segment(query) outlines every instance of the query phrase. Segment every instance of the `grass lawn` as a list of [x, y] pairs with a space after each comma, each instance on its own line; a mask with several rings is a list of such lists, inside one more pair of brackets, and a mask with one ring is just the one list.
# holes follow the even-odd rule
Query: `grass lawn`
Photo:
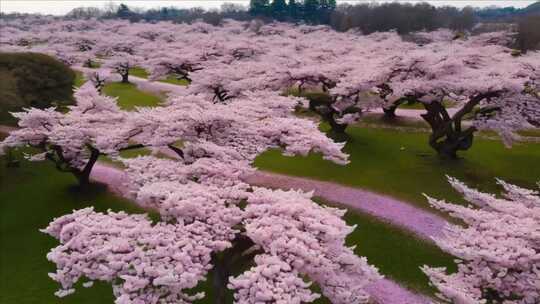
[[92, 61], [91, 67], [88, 68], [95, 69], [101, 68], [102, 64], [100, 61], [94, 61], [96, 60]]
[[[425, 108], [422, 103], [418, 102], [416, 102], [410, 103], [406, 102], [400, 105], [399, 104], [399, 108], [404, 109], [421, 109], [421, 110], [425, 109]], [[456, 106], [456, 103], [449, 100], [445, 100], [444, 99], [443, 104], [446, 108], [451, 108]]]
[[76, 76], [74, 83], [74, 86], [77, 87], [77, 88], [82, 86], [86, 81], [85, 76], [84, 78], [83, 72], [77, 70], [73, 70]]
[[[168, 77], [164, 79], [158, 80], [160, 82], [167, 83], [184, 86], [186, 86], [190, 83], [187, 80], [183, 79], [178, 79], [173, 75], [169, 75]], [[131, 68], [129, 72], [131, 76], [132, 75], [141, 78], [147, 79], [149, 77], [149, 73], [144, 69], [139, 67], [134, 67], [136, 68]]]
[[470, 185], [486, 191], [496, 192], [500, 191], [495, 182], [495, 176], [524, 187], [536, 188], [535, 184], [540, 178], [540, 144], [517, 144], [511, 149], [506, 149], [500, 141], [476, 138], [471, 149], [463, 153], [460, 160], [441, 160], [427, 144], [428, 134], [423, 132], [401, 132], [389, 129], [350, 127], [346, 130], [351, 137], [344, 151], [349, 154], [351, 163], [346, 166], [340, 166], [324, 160], [317, 154], [312, 154], [306, 157], [297, 156], [293, 157], [282, 156], [278, 150], [267, 151], [256, 159], [255, 165], [261, 169], [286, 174], [336, 182], [341, 184], [369, 189], [376, 192], [383, 193], [411, 202], [418, 206], [432, 210], [421, 193], [458, 202], [460, 198], [446, 182], [445, 175], [455, 176]]
[[178, 79], [174, 76], [172, 75], [170, 75], [166, 78], [158, 81], [160, 82], [172, 84], [177, 85], [185, 86], [189, 85], [189, 81], [188, 81], [185, 79]]
[[[128, 150], [120, 152], [120, 156], [124, 158], [134, 158], [140, 156], [146, 156], [151, 154], [151, 150], [147, 148], [138, 148], [140, 149], [136, 149]], [[101, 161], [111, 165], [115, 167], [122, 169], [126, 167], [121, 162], [113, 160], [107, 156], [103, 155], [99, 157], [99, 161]]]
[[46, 255], [50, 248], [58, 245], [56, 240], [42, 233], [38, 230], [46, 227], [50, 221], [56, 217], [69, 213], [73, 210], [91, 206], [100, 211], [111, 209], [115, 210], [138, 211], [133, 204], [108, 193], [102, 188], [96, 188], [95, 192], [83, 194], [72, 189], [75, 180], [71, 175], [57, 172], [50, 163], [32, 163], [23, 161], [20, 168], [6, 168], [4, 160], [0, 157], [0, 302], [4, 304], [35, 304], [69, 303], [78, 304], [113, 303], [112, 289], [108, 284], [98, 283], [90, 289], [78, 288], [76, 293], [61, 300], [52, 294], [58, 289], [58, 285], [47, 276], [48, 272], [54, 271], [54, 265], [46, 260]]
[[[126, 110], [131, 110], [138, 106], [158, 106], [161, 102], [161, 97], [139, 90], [135, 84], [129, 83], [128, 84], [115, 82], [106, 84], [102, 92], [113, 97], [118, 97], [118, 103], [120, 107]], [[74, 71], [76, 74], [76, 78], [74, 84], [75, 87], [80, 87], [86, 82], [85, 78], [82, 72], [78, 71]]]
[[414, 102], [416, 103], [404, 103], [398, 106], [400, 107], [397, 108], [406, 109], [424, 109], [424, 106], [420, 103]]
[[160, 97], [143, 91], [139, 90], [135, 84], [129, 83], [123, 83], [116, 82], [112, 83], [109, 83], [104, 86], [103, 91], [104, 94], [114, 97], [118, 97], [118, 103], [120, 107], [126, 110], [131, 110], [138, 106], [143, 106], [147, 107], [158, 106], [161, 102]]
[[140, 67], [129, 68], [129, 74], [133, 76], [135, 76], [141, 78], [148, 78], [149, 74], [146, 70]]

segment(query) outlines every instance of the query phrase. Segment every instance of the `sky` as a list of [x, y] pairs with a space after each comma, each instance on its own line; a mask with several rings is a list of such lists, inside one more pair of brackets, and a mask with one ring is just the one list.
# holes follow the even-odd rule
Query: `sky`
[[[87, 0], [83, 1], [77, 0], [0, 0], [0, 12], [7, 13], [15, 12], [30, 13], [36, 13], [60, 15], [64, 14], [77, 7], [88, 6], [103, 7], [111, 2], [116, 4], [123, 3], [132, 6], [145, 8], [168, 7], [172, 6], [185, 8], [190, 7], [219, 8], [223, 2], [234, 3], [246, 5], [249, 4], [249, 0], [229, 0], [225, 1], [217, 0], [118, 0]], [[401, 2], [427, 2], [437, 6], [446, 5], [461, 7], [469, 5], [477, 7], [482, 7], [494, 5], [504, 7], [509, 6], [524, 7], [536, 2], [528, 0], [435, 0], [420, 1], [399, 0]], [[373, 2], [369, 0], [338, 0], [338, 3], [346, 3]], [[379, 2], [393, 2], [384, 0]]]

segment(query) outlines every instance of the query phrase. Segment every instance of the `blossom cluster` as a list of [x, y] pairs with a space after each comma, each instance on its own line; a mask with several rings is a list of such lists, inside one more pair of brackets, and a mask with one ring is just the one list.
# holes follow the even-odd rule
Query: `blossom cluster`
[[443, 237], [435, 239], [438, 246], [458, 258], [458, 269], [456, 273], [447, 274], [444, 268], [424, 266], [422, 270], [428, 275], [432, 283], [440, 292], [439, 297], [449, 302], [459, 304], [488, 303], [489, 300], [504, 303], [532, 304], [540, 302], [540, 197], [538, 192], [518, 187], [499, 180], [498, 182], [504, 189], [503, 197], [498, 197], [472, 189], [454, 178], [448, 178], [451, 184], [472, 206], [457, 205], [428, 197], [430, 204], [434, 207], [449, 214], [460, 221], [465, 225], [453, 224], [448, 226]]

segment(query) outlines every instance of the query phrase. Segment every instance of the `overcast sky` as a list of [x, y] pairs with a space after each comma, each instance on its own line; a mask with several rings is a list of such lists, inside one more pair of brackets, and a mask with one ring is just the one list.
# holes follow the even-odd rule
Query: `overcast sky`
[[[249, 0], [230, 0], [226, 1], [216, 0], [200, 0], [196, 1], [188, 0], [116, 0], [112, 1], [108, 0], [87, 0], [83, 1], [75, 0], [0, 0], [0, 11], [6, 13], [14, 12], [35, 13], [54, 14], [58, 15], [67, 13], [74, 8], [84, 6], [90, 6], [103, 7], [108, 3], [112, 2], [116, 4], [125, 3], [131, 6], [141, 7], [145, 8], [166, 7], [174, 6], [175, 7], [192, 7], [219, 8], [223, 2], [236, 3], [245, 5], [249, 4]], [[503, 7], [507, 6], [524, 7], [535, 2], [527, 0], [474, 0], [470, 1], [462, 0], [436, 0], [420, 1], [400, 0], [400, 2], [428, 2], [434, 5], [451, 5], [459, 7], [463, 7], [469, 5], [477, 7], [482, 7], [494, 5]], [[347, 3], [373, 2], [369, 0], [350, 0], [338, 1], [338, 3]], [[391, 1], [377, 1], [380, 2], [393, 2]]]

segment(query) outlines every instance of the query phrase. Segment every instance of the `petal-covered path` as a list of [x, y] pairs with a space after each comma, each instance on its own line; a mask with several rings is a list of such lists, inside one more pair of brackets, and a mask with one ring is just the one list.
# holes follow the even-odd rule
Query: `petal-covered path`
[[407, 203], [388, 196], [357, 188], [349, 187], [334, 183], [314, 180], [310, 179], [260, 171], [256, 171], [256, 173], [246, 179], [248, 183], [272, 188], [291, 189], [300, 189], [306, 191], [314, 191], [314, 195], [342, 206], [352, 208], [371, 215], [403, 228], [414, 233], [419, 237], [426, 240], [431, 241], [433, 236], [440, 236], [445, 225], [446, 221], [441, 217]]
[[[315, 180], [303, 177], [298, 177], [262, 171], [255, 171], [255, 173], [244, 178], [247, 183], [271, 188], [290, 189], [299, 189], [307, 192], [314, 191], [314, 195], [341, 206], [357, 210], [369, 214], [413, 233], [418, 237], [431, 242], [433, 237], [441, 236], [443, 229], [446, 224], [446, 220], [435, 214], [389, 196], [358, 188], [345, 186], [335, 183]], [[159, 152], [173, 158], [178, 156], [167, 148], [160, 148]]]

